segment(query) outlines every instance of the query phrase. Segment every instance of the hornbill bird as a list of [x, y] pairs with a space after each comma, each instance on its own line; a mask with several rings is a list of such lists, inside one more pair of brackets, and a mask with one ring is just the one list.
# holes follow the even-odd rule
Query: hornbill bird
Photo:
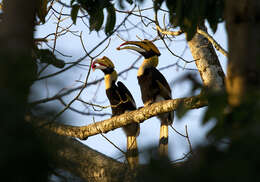
[[[104, 56], [104, 57], [94, 60], [94, 61], [91, 66], [93, 70], [98, 69], [102, 70], [105, 75], [104, 77], [105, 83], [106, 94], [111, 106], [112, 112], [112, 116], [120, 115], [128, 111], [136, 110], [136, 104], [130, 92], [127, 88], [122, 82], [118, 81], [117, 80], [117, 73], [114, 68], [114, 64], [112, 62], [108, 57]], [[139, 134], [140, 129], [138, 123], [132, 123], [123, 127], [123, 129], [127, 137], [127, 152], [126, 157], [128, 162], [130, 166], [130, 168], [133, 168], [138, 165], [138, 154], [137, 141], [137, 137]]]
[[[145, 58], [142, 64], [139, 68], [137, 74], [138, 82], [140, 86], [142, 98], [144, 105], [145, 106], [161, 100], [167, 100], [172, 98], [171, 93], [171, 89], [168, 83], [165, 78], [156, 68], [158, 64], [158, 57], [161, 55], [158, 49], [150, 40], [145, 39], [141, 41], [127, 41], [122, 44], [117, 48], [118, 50], [127, 49], [133, 50], [139, 53]], [[170, 112], [165, 114], [157, 115], [161, 122], [160, 130], [159, 151], [160, 156], [168, 156], [168, 125], [171, 125], [173, 123], [174, 113]]]

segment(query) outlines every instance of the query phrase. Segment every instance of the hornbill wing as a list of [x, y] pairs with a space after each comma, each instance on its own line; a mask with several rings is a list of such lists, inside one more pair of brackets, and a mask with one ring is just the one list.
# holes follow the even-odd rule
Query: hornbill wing
[[171, 95], [171, 89], [167, 81], [163, 75], [154, 67], [151, 68], [151, 69], [153, 77], [153, 78], [156, 82], [157, 83], [159, 88], [160, 88], [160, 95], [164, 97], [163, 98], [167, 99], [171, 99], [172, 98]]
[[127, 99], [130, 99], [128, 100], [132, 103], [133, 107], [137, 108], [136, 107], [136, 104], [134, 99], [132, 95], [126, 86], [120, 81], [119, 82], [118, 80], [117, 85], [120, 91], [126, 95]]
[[[138, 155], [137, 138], [136, 138], [139, 134], [140, 130], [139, 125], [138, 123], [132, 123], [123, 127], [123, 129], [127, 136], [127, 152], [126, 156], [131, 169], [132, 169], [137, 166], [139, 162]], [[128, 109], [131, 110], [136, 109], [136, 105], [133, 97], [130, 92], [127, 88], [122, 82], [118, 81], [117, 83], [118, 89], [120, 93], [125, 95], [125, 96], [128, 100], [126, 103], [126, 112]]]

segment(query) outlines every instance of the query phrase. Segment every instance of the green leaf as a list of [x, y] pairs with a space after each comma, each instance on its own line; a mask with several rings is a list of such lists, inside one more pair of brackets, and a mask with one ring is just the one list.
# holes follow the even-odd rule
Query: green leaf
[[122, 9], [124, 9], [123, 0], [118, 0], [119, 7]]
[[63, 60], [57, 59], [55, 55], [48, 49], [34, 49], [33, 56], [35, 58], [40, 60], [40, 62], [45, 63], [51, 64], [56, 67], [59, 68], [63, 68], [65, 66], [65, 62]]
[[72, 7], [72, 5], [75, 1], [76, 0], [71, 0], [70, 6], [71, 5]]
[[48, 0], [40, 0], [38, 6], [37, 14], [39, 18], [42, 23], [45, 23], [45, 18], [48, 12], [47, 13], [47, 8]]
[[192, 39], [196, 32], [197, 29], [196, 26], [197, 28], [196, 24], [191, 24], [190, 28], [189, 26], [185, 27], [184, 31], [187, 32], [187, 41], [190, 41]]
[[203, 117], [203, 124], [207, 123], [210, 119], [214, 118], [215, 119], [219, 122], [223, 121], [223, 115], [225, 112], [225, 111], [227, 104], [227, 94], [224, 92], [218, 92], [211, 90], [207, 90], [205, 93], [207, 97], [208, 101], [208, 106], [206, 111]]
[[104, 14], [102, 9], [98, 9], [95, 13], [89, 14], [90, 16], [89, 21], [90, 27], [90, 31], [94, 31], [92, 30], [99, 31], [101, 29], [104, 19]]
[[108, 12], [107, 19], [105, 27], [105, 32], [107, 35], [111, 34], [114, 29], [116, 21], [116, 14], [114, 6], [111, 4], [106, 8], [107, 10], [107, 14]]
[[71, 14], [71, 18], [73, 22], [73, 24], [76, 24], [77, 17], [80, 6], [78, 5], [73, 5], [72, 7]]
[[129, 4], [133, 4], [133, 0], [126, 0]]
[[163, 0], [155, 0], [153, 4], [154, 10], [156, 13], [158, 11], [161, 6], [163, 2]]

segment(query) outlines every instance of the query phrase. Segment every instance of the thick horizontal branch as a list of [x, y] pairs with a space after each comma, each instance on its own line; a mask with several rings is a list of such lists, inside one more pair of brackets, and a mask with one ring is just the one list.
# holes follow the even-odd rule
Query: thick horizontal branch
[[[41, 137], [42, 141], [49, 147], [46, 147], [51, 158], [52, 158], [51, 163], [53, 165], [57, 168], [63, 169], [87, 181], [92, 182], [98, 182], [111, 181], [115, 182], [124, 181], [123, 179], [127, 173], [126, 172], [128, 168], [124, 163], [119, 162], [92, 149], [77, 140], [70, 137], [62, 136], [56, 134], [49, 130], [45, 128], [37, 128], [37, 132]], [[39, 118], [36, 119], [39, 120]]]
[[207, 100], [202, 98], [201, 96], [195, 96], [187, 98], [182, 98], [157, 102], [148, 106], [141, 108], [137, 110], [125, 113], [119, 116], [112, 117], [112, 118], [84, 126], [71, 126], [54, 123], [49, 123], [43, 126], [60, 135], [67, 136], [75, 137], [81, 139], [86, 139], [87, 137], [95, 135], [101, 133], [105, 133], [115, 129], [126, 125], [134, 122], [141, 123], [146, 120], [154, 116], [164, 113], [172, 111], [177, 109], [180, 105], [186, 109], [193, 109], [202, 107], [207, 106]]

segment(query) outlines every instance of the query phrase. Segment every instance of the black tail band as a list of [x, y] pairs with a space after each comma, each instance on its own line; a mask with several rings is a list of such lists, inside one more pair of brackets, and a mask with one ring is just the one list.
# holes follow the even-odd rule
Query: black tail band
[[159, 144], [162, 145], [160, 144], [164, 145], [167, 145], [168, 143], [168, 137], [163, 137], [161, 138], [160, 139]]
[[126, 156], [129, 157], [137, 157], [138, 156], [138, 152], [137, 148], [133, 148], [135, 149], [131, 149], [127, 150]]

